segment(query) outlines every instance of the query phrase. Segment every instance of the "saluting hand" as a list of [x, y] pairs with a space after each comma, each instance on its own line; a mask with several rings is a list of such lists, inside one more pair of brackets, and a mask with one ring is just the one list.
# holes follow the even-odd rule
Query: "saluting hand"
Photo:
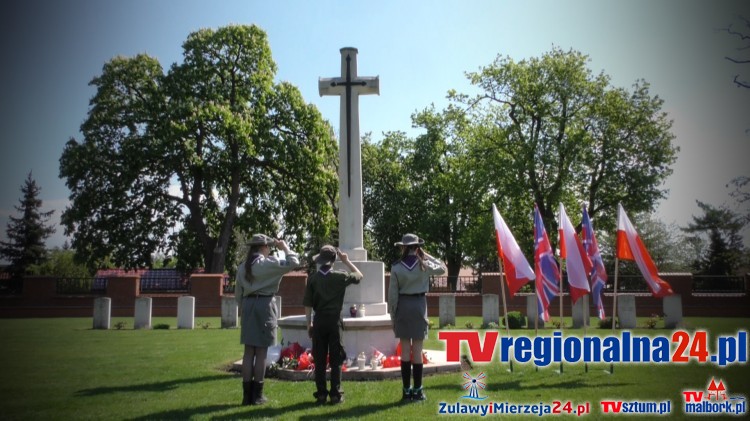
[[277, 239], [276, 238], [275, 243], [276, 248], [280, 249], [285, 252], [288, 252], [289, 250], [287, 243], [283, 240], [281, 239]]

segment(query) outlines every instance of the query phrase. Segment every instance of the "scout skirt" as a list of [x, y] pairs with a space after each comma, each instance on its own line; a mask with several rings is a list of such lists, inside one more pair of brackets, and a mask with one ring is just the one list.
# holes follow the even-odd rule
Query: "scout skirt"
[[267, 347], [275, 345], [278, 322], [278, 314], [272, 297], [254, 296], [243, 297], [242, 304], [241, 327], [241, 344], [262, 347]]
[[411, 339], [422, 340], [426, 339], [428, 330], [427, 307], [426, 298], [423, 294], [419, 296], [399, 295], [398, 304], [396, 311], [394, 325], [394, 332], [396, 337], [402, 339]]

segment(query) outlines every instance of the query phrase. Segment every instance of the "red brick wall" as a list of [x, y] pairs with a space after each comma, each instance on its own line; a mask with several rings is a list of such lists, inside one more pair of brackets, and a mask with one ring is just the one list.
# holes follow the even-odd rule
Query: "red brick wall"
[[[25, 317], [93, 317], [93, 301], [96, 296], [64, 296], [56, 294], [56, 279], [47, 277], [26, 277], [24, 281], [22, 296], [0, 296], [0, 318]], [[691, 294], [692, 274], [663, 274], [662, 278], [669, 282], [675, 292], [682, 295], [683, 316], [730, 317], [750, 317], [750, 296], [746, 294]], [[219, 317], [221, 313], [221, 299], [222, 293], [221, 275], [195, 275], [191, 280], [192, 285], [191, 294], [196, 297], [196, 317]], [[112, 315], [116, 317], [133, 317], [135, 300], [139, 295], [137, 277], [125, 277], [109, 278], [107, 295], [112, 298]], [[307, 277], [304, 273], [296, 272], [285, 276], [280, 285], [279, 294], [282, 298], [282, 316], [305, 314], [302, 304]], [[148, 294], [152, 299], [152, 316], [157, 317], [177, 317], [177, 300], [182, 294]], [[480, 295], [458, 294], [456, 298], [456, 315], [482, 317], [482, 299]], [[636, 315], [644, 317], [663, 312], [662, 301], [647, 294], [636, 294]], [[482, 283], [482, 292], [500, 294], [500, 274], [485, 274]], [[518, 294], [513, 298], [506, 297], [508, 311], [526, 312], [526, 294]], [[428, 315], [438, 316], [439, 294], [428, 294]], [[612, 303], [612, 294], [605, 294], [603, 299], [606, 312], [611, 315]], [[570, 316], [570, 297], [565, 295], [564, 316]], [[559, 300], [552, 302], [551, 316], [559, 315]], [[385, 280], [387, 292], [390, 277], [386, 273]], [[591, 308], [590, 315], [595, 316], [595, 310]], [[748, 286], [748, 280], [746, 276], [746, 291]]]

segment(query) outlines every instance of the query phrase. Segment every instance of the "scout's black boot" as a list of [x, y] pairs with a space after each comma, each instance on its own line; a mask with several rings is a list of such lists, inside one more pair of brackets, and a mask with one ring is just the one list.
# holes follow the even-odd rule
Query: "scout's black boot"
[[261, 405], [267, 402], [267, 400], [263, 393], [264, 381], [258, 382], [253, 382], [253, 393], [251, 399], [251, 405]]
[[422, 386], [423, 368], [423, 364], [413, 364], [413, 368], [414, 386], [412, 396], [412, 401], [423, 401], [426, 399], [426, 395], [424, 394]]
[[243, 396], [242, 405], [244, 406], [251, 405], [251, 402], [253, 394], [254, 389], [253, 384], [253, 382], [244, 382], [242, 383], [243, 389]]
[[410, 361], [401, 361], [401, 372], [403, 387], [402, 402], [406, 402], [411, 401], [412, 397], [412, 390], [410, 386], [411, 380], [411, 368], [412, 366]]

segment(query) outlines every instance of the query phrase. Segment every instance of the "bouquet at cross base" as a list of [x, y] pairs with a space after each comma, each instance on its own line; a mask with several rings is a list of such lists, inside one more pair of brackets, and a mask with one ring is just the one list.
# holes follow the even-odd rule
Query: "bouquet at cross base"
[[382, 352], [375, 348], [371, 346], [372, 352], [371, 361], [377, 361], [377, 365], [383, 366], [384, 362], [386, 359], [386, 357]]
[[312, 355], [309, 351], [305, 351], [298, 357], [298, 364], [295, 369], [299, 371], [304, 370], [310, 370], [314, 369], [314, 363]]
[[299, 343], [295, 342], [281, 350], [279, 361], [279, 364], [282, 368], [287, 369], [300, 370], [309, 369], [313, 361], [312, 356], [309, 351], [304, 349]]

